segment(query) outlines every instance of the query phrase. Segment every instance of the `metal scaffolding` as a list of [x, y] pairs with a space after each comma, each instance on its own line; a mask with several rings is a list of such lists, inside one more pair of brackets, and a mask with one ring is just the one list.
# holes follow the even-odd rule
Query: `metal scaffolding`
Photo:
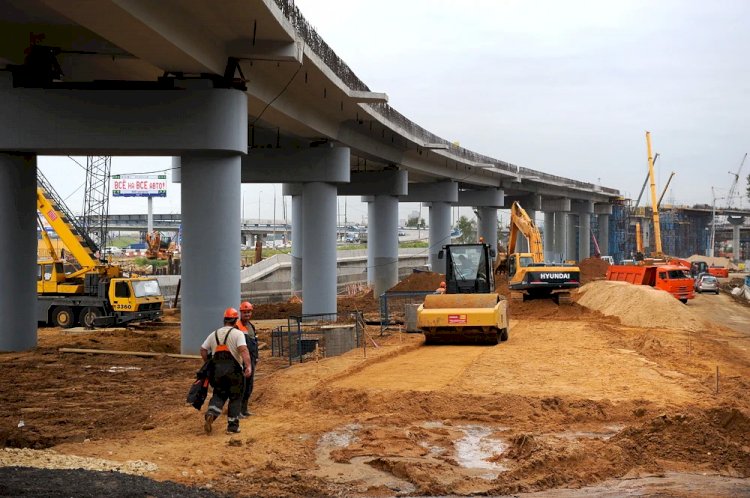
[[88, 156], [86, 165], [85, 195], [81, 222], [82, 228], [89, 237], [94, 240], [101, 250], [106, 246], [109, 199], [109, 193], [111, 162], [111, 156]]

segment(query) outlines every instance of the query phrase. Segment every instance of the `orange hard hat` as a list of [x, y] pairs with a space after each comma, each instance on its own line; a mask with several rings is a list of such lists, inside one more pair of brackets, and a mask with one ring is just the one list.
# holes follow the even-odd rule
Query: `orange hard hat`
[[250, 302], [246, 301], [245, 301], [241, 303], [239, 309], [241, 311], [253, 311], [254, 307], [253, 306]]
[[446, 287], [446, 283], [445, 282], [441, 282], [439, 286], [442, 288]]
[[225, 310], [224, 314], [224, 318], [225, 320], [238, 319], [239, 317], [238, 311], [234, 308], [229, 307]]

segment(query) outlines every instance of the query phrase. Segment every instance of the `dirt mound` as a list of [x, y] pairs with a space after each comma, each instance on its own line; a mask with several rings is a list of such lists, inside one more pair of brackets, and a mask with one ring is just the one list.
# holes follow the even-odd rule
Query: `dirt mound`
[[287, 318], [290, 316], [300, 316], [302, 313], [302, 302], [292, 302], [291, 300], [283, 303], [276, 303], [258, 304], [254, 305], [253, 318], [258, 320]]
[[582, 260], [578, 265], [581, 271], [580, 275], [581, 283], [584, 284], [596, 280], [604, 279], [609, 265], [607, 262], [599, 258], [593, 257]]
[[445, 278], [444, 274], [429, 272], [414, 272], [411, 274], [389, 290], [392, 291], [434, 291]]
[[692, 255], [686, 259], [691, 262], [698, 261], [702, 261], [706, 262], [709, 266], [724, 267], [734, 270], [738, 268], [729, 258], [723, 257], [712, 257], [701, 255]]
[[697, 330], [702, 327], [702, 322], [692, 311], [671, 295], [666, 292], [642, 285], [634, 285], [624, 282], [602, 280], [589, 283], [580, 288], [579, 292], [582, 293], [577, 301], [579, 305], [596, 310], [607, 316], [615, 316], [625, 325], [640, 327]]

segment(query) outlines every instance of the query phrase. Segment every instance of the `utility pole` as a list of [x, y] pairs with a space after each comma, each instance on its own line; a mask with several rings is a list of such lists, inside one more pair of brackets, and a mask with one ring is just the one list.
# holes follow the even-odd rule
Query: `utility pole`
[[715, 236], [715, 216], [716, 198], [713, 185], [711, 188], [712, 194], [712, 220], [711, 224], [710, 245], [710, 252], [709, 256], [714, 258]]
[[276, 195], [275, 184], [273, 184], [273, 239], [273, 248], [276, 248]]

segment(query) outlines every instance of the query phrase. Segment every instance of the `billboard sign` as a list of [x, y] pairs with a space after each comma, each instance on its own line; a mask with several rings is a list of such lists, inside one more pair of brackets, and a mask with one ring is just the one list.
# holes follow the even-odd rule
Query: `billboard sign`
[[130, 174], [126, 175], [112, 175], [110, 189], [112, 193], [113, 197], [166, 197], [167, 189], [167, 179], [166, 175], [145, 174]]

